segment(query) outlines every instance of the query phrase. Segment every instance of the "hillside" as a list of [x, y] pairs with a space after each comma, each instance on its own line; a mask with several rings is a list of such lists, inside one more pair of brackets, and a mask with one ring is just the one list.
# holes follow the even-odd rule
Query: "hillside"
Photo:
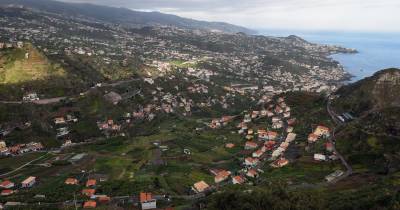
[[58, 65], [54, 65], [50, 64], [48, 60], [40, 53], [36, 49], [30, 45], [26, 45], [24, 48], [20, 49], [16, 48], [14, 49], [1, 51], [0, 58], [0, 84], [16, 84], [29, 81], [42, 80], [47, 79], [50, 77], [65, 77], [66, 72], [62, 67]]
[[108, 7], [90, 4], [67, 3], [49, 0], [1, 0], [0, 5], [19, 5], [47, 12], [65, 15], [65, 16], [102, 21], [132, 27], [157, 26], [173, 26], [188, 29], [197, 29], [216, 30], [231, 33], [243, 32], [248, 33], [255, 33], [251, 30], [243, 27], [221, 22], [212, 22], [200, 21], [181, 17], [174, 15], [165, 14], [157, 12], [145, 12], [135, 11], [123, 8]]
[[341, 88], [335, 93], [339, 96], [334, 102], [334, 107], [340, 111], [345, 112], [351, 112], [354, 114], [359, 115], [367, 111], [374, 110], [379, 110], [392, 107], [400, 107], [400, 98], [398, 97], [400, 93], [400, 69], [386, 69], [376, 73], [372, 76], [357, 82]]
[[385, 174], [400, 170], [399, 166], [400, 158], [398, 151], [400, 148], [400, 113], [400, 102], [398, 95], [400, 92], [400, 69], [387, 69], [378, 72], [372, 76], [359, 81], [355, 83], [341, 88], [337, 93], [339, 96], [333, 103], [334, 108], [339, 112], [349, 112], [357, 116], [355, 120], [343, 125], [337, 133], [337, 142], [338, 150], [343, 152], [351, 165], [355, 166], [355, 172], [369, 172], [381, 174]]
[[51, 59], [29, 43], [24, 43], [23, 48], [18, 48], [0, 49], [0, 98], [3, 100], [12, 100], [17, 101], [21, 100], [22, 96], [33, 91], [39, 94], [45, 93], [47, 97], [52, 97], [75, 94], [87, 87], [88, 81], [92, 81], [97, 78], [93, 73], [89, 73], [83, 68], [79, 68], [79, 65], [75, 66], [68, 65], [57, 62], [57, 59]]

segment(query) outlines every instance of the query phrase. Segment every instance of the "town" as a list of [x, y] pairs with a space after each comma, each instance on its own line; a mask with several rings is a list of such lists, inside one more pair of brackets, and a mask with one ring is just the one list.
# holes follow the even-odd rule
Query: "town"
[[[140, 209], [174, 209], [181, 206], [201, 205], [202, 199], [233, 186], [259, 186], [281, 180], [293, 187], [309, 184], [333, 184], [346, 175], [346, 166], [336, 149], [333, 133], [335, 126], [321, 101], [326, 102], [349, 76], [340, 64], [328, 57], [334, 53], [351, 53], [355, 51], [339, 47], [313, 44], [298, 37], [267, 37], [184, 29], [173, 27], [147, 27], [139, 29], [127, 29], [116, 25], [75, 18], [67, 18], [57, 14], [40, 13], [24, 8], [10, 6], [0, 10], [0, 53], [5, 59], [0, 59], [0, 83], [5, 86], [0, 90], [2, 114], [0, 125], [0, 189], [0, 209], [26, 206], [56, 208], [93, 208], [105, 206]], [[18, 75], [9, 70], [19, 65]], [[307, 106], [297, 105], [311, 101]], [[16, 114], [7, 110], [19, 110]]]

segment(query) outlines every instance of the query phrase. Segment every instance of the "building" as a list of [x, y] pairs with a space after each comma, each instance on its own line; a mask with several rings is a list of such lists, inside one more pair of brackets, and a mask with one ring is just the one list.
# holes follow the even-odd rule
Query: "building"
[[344, 172], [340, 170], [338, 170], [334, 172], [333, 173], [326, 176], [325, 179], [327, 182], [331, 182], [338, 178], [344, 174]]
[[14, 183], [8, 180], [6, 180], [0, 183], [0, 188], [9, 189], [14, 187], [15, 185]]
[[229, 149], [236, 147], [235, 146], [235, 144], [231, 143], [228, 143], [224, 146]]
[[63, 117], [58, 117], [54, 119], [54, 124], [58, 125], [61, 124], [65, 124], [66, 122], [65, 118]]
[[65, 180], [65, 184], [70, 185], [78, 185], [78, 183], [79, 183], [77, 179], [73, 178], [68, 178]]
[[0, 150], [2, 148], [6, 148], [7, 146], [5, 141], [0, 141]]
[[314, 134], [320, 137], [322, 136], [329, 137], [330, 133], [330, 129], [327, 127], [319, 125], [319, 127], [318, 125], [314, 132]]
[[141, 192], [140, 195], [140, 202], [142, 210], [153, 209], [157, 208], [156, 205], [156, 199], [154, 199], [151, 193]]
[[297, 135], [294, 133], [288, 133], [287, 138], [286, 137], [285, 142], [288, 142], [289, 143], [295, 140]]
[[192, 188], [195, 192], [200, 193], [205, 191], [209, 189], [210, 187], [206, 182], [202, 181], [195, 183]]
[[83, 189], [82, 192], [83, 195], [90, 197], [94, 195], [96, 191], [94, 190], [96, 189]]
[[231, 174], [231, 172], [230, 171], [222, 170], [218, 172], [214, 179], [215, 181], [215, 183], [219, 183], [224, 181], [228, 179]]
[[29, 177], [23, 181], [22, 180], [21, 187], [24, 188], [28, 188], [33, 186], [36, 182], [36, 177], [31, 176]]
[[281, 158], [277, 160], [272, 163], [271, 162], [271, 166], [275, 168], [279, 168], [287, 165], [289, 162], [287, 159], [282, 157], [283, 158]]
[[14, 193], [14, 190], [9, 189], [5, 189], [1, 191], [1, 196], [8, 196]]
[[329, 152], [333, 152], [334, 151], [334, 147], [332, 143], [328, 142], [325, 144], [325, 146], [327, 151]]
[[236, 176], [232, 177], [232, 183], [235, 184], [242, 184], [246, 181], [245, 180], [242, 176]]
[[251, 169], [247, 171], [246, 176], [253, 178], [254, 178], [258, 177], [258, 173], [255, 169]]
[[314, 160], [321, 161], [326, 161], [327, 159], [325, 155], [319, 154], [314, 154]]
[[256, 165], [260, 162], [259, 161], [257, 158], [256, 158], [249, 157], [245, 158], [245, 163], [243, 163], [247, 166], [258, 166]]
[[247, 141], [245, 144], [245, 149], [247, 150], [252, 149], [256, 149], [258, 146], [258, 144], [252, 141]]
[[83, 208], [87, 209], [88, 208], [96, 208], [97, 204], [96, 201], [89, 200], [89, 201], [84, 202], [83, 207]]
[[312, 133], [310, 134], [309, 134], [308, 138], [308, 142], [312, 143], [317, 141], [319, 138], [319, 136], [315, 135], [317, 134]]
[[96, 186], [97, 181], [94, 179], [89, 179], [86, 183], [86, 187], [91, 187]]
[[252, 157], [256, 158], [260, 158], [264, 153], [265, 152], [261, 149], [258, 150], [252, 153]]

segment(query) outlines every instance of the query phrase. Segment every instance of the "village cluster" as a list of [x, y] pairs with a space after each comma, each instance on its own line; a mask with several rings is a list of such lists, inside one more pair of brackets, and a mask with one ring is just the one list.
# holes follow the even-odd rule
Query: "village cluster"
[[[86, 209], [91, 208], [95, 208], [99, 205], [106, 205], [112, 201], [110, 197], [106, 195], [102, 194], [96, 194], [96, 190], [99, 186], [96, 179], [87, 179], [86, 183], [81, 183], [78, 179], [69, 177], [64, 182], [65, 186], [66, 185], [78, 186], [82, 184], [83, 189], [79, 192], [86, 200], [82, 202], [79, 202], [82, 208]], [[21, 183], [17, 184], [9, 180], [4, 180], [0, 181], [1, 196], [9, 196], [15, 193], [18, 193], [19, 190], [25, 190], [34, 186], [37, 182], [37, 177], [30, 176], [22, 181]], [[141, 192], [138, 196], [139, 200], [138, 205], [142, 210], [155, 209], [157, 208], [157, 201], [151, 193], [145, 192]], [[18, 202], [8, 202], [3, 205], [6, 207], [18, 206], [22, 206], [25, 204]], [[36, 195], [37, 198], [45, 196], [46, 195]], [[78, 205], [76, 200], [74, 200], [74, 206]]]
[[4, 141], [0, 141], [0, 156], [11, 156], [20, 155], [26, 153], [40, 151], [44, 149], [43, 145], [39, 142], [32, 142], [25, 144], [16, 144], [12, 146], [7, 146], [6, 142]]
[[[261, 110], [246, 111], [240, 122], [237, 126], [239, 135], [240, 133], [245, 139], [243, 154], [248, 154], [243, 160], [242, 165], [242, 169], [238, 171], [230, 171], [226, 169], [211, 169], [210, 172], [215, 176], [214, 181], [216, 186], [228, 184], [241, 184], [254, 181], [259, 177], [260, 173], [264, 173], [263, 167], [267, 161], [272, 168], [279, 168], [287, 165], [291, 162], [285, 157], [285, 153], [290, 145], [296, 140], [296, 133], [293, 133], [296, 120], [291, 114], [291, 109], [285, 102], [283, 97], [278, 98], [275, 103], [270, 96], [263, 96], [261, 100], [262, 108]], [[312, 144], [321, 139], [328, 139], [330, 135], [330, 129], [319, 124], [308, 137], [308, 143]], [[331, 155], [320, 154], [318, 153], [314, 154], [314, 160], [318, 161], [337, 160], [334, 150], [334, 146], [331, 142], [327, 141], [326, 146], [326, 153]], [[224, 116], [220, 118], [212, 120], [208, 126], [212, 129], [218, 129], [240, 117], [236, 116]], [[192, 190], [197, 193], [202, 193], [216, 188], [202, 180], [193, 185]], [[326, 181], [332, 181], [344, 174], [340, 170], [326, 176]], [[265, 125], [259, 125], [258, 120], [266, 117], [269, 122]], [[230, 150], [238, 145], [232, 143], [228, 143], [224, 146]]]

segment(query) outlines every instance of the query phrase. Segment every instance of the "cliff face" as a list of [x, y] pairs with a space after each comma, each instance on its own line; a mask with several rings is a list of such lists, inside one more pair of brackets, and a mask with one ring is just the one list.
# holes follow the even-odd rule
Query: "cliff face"
[[348, 85], [341, 88], [336, 93], [339, 97], [334, 103], [335, 107], [340, 111], [347, 112], [351, 112], [357, 115], [359, 115], [366, 111], [375, 110], [379, 110], [387, 108], [396, 107], [400, 107], [400, 69], [386, 69], [376, 73], [372, 76], [359, 81], [353, 84]]

